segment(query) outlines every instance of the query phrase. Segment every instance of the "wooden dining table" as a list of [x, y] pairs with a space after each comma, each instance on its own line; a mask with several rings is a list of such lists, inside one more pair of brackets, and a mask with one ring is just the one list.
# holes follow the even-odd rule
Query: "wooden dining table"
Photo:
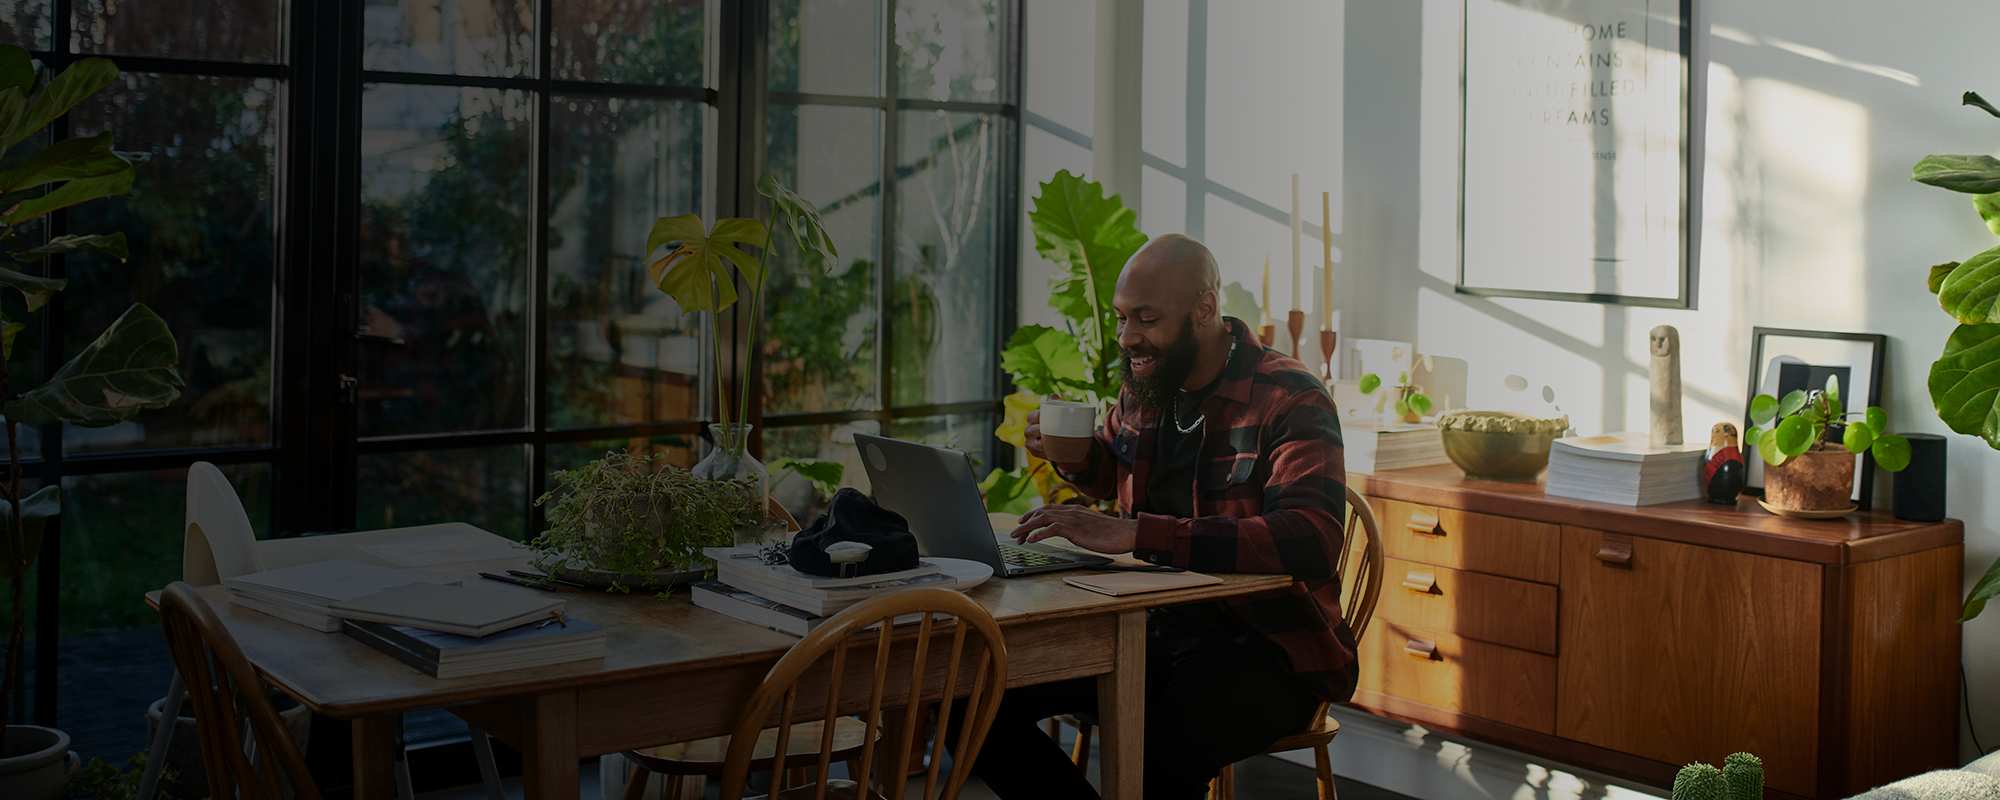
[[[667, 743], [726, 734], [767, 671], [798, 639], [691, 605], [684, 590], [671, 594], [583, 592], [563, 594], [569, 615], [600, 625], [608, 639], [602, 660], [445, 680], [433, 678], [341, 634], [325, 634], [232, 604], [220, 586], [200, 589], [256, 669], [272, 684], [318, 714], [349, 721], [352, 729], [354, 797], [391, 797], [403, 713], [446, 708], [522, 753], [526, 795], [531, 798], [577, 798], [581, 759]], [[1148, 608], [1276, 590], [1290, 582], [1284, 575], [1224, 575], [1220, 584], [1116, 598], [1069, 586], [1060, 573], [989, 581], [966, 592], [993, 615], [1004, 633], [1008, 688], [1094, 677], [1099, 701], [1103, 797], [1142, 798], [1146, 613]], [[465, 524], [259, 542], [262, 568], [329, 558], [350, 558], [476, 580], [476, 572], [525, 567], [526, 555], [502, 538]]]

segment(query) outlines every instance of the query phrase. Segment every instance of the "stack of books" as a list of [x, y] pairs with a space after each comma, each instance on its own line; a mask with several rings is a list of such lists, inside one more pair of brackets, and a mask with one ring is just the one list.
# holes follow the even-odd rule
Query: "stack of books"
[[1348, 471], [1366, 473], [1421, 467], [1450, 463], [1444, 448], [1441, 433], [1433, 423], [1412, 424], [1398, 423], [1352, 422], [1343, 421], [1344, 466]]
[[829, 578], [805, 574], [787, 565], [765, 564], [754, 548], [710, 548], [704, 551], [717, 564], [717, 580], [693, 585], [690, 599], [696, 606], [740, 620], [801, 637], [842, 610], [876, 596], [900, 590], [930, 586], [950, 589], [959, 583], [929, 559], [919, 561], [919, 566], [910, 570], [849, 578]]
[[1705, 449], [1701, 443], [1660, 449], [1651, 446], [1646, 433], [1628, 433], [1558, 439], [1552, 444], [1545, 490], [1547, 495], [1630, 506], [1646, 506], [1697, 499], [1701, 495], [1699, 475]]
[[345, 560], [308, 563], [224, 580], [234, 603], [325, 632], [341, 632], [437, 678], [454, 678], [601, 658], [606, 647], [602, 630], [586, 621], [565, 618], [565, 602], [532, 590], [474, 581], [467, 582]]

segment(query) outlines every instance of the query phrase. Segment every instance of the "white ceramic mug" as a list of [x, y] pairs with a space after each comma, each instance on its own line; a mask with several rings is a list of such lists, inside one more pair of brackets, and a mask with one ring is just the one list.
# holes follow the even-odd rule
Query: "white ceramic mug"
[[1045, 456], [1051, 461], [1059, 464], [1076, 465], [1088, 461], [1092, 442], [1095, 432], [1097, 406], [1093, 404], [1047, 398], [1042, 403], [1039, 420]]

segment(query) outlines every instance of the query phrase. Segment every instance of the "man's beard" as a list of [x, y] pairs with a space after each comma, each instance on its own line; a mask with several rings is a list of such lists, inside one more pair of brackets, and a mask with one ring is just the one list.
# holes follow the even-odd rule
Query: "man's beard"
[[[1192, 314], [1188, 314], [1178, 338], [1163, 350], [1147, 347], [1124, 351], [1123, 374], [1126, 387], [1142, 405], [1155, 409], [1163, 409], [1173, 402], [1176, 394], [1183, 386], [1195, 367], [1199, 350]], [[1156, 357], [1157, 366], [1150, 378], [1138, 378], [1131, 370], [1130, 359], [1134, 355]]]

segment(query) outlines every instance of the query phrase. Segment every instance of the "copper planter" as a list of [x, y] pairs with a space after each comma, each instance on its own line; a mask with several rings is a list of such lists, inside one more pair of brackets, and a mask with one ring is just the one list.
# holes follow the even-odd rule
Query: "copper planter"
[[1780, 509], [1802, 511], [1836, 511], [1851, 508], [1854, 504], [1852, 497], [1856, 456], [1843, 448], [1823, 446], [1789, 459], [1782, 465], [1765, 468], [1765, 503]]

